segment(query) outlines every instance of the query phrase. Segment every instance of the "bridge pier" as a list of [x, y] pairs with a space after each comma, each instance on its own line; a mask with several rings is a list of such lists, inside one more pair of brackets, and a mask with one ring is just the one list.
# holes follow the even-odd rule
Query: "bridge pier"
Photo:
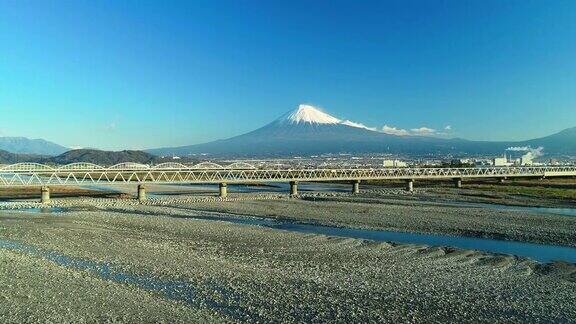
[[298, 194], [298, 182], [296, 181], [290, 181], [290, 196], [297, 196]]
[[227, 196], [227, 184], [225, 183], [220, 183], [219, 186], [219, 197], [224, 198], [228, 197]]
[[462, 188], [462, 179], [460, 178], [456, 178], [454, 179], [453, 179], [455, 187], [456, 188]]
[[47, 186], [43, 186], [41, 189], [41, 202], [42, 204], [46, 204], [50, 203], [50, 188]]
[[409, 192], [413, 192], [414, 182], [414, 180], [413, 179], [409, 179], [408, 181], [407, 179], [406, 186], [406, 190]]
[[137, 188], [137, 197], [138, 201], [142, 202], [146, 200], [146, 188], [144, 184], [139, 184]]
[[353, 194], [358, 194], [360, 191], [359, 187], [360, 183], [360, 180], [353, 180], [352, 183], [353, 184], [352, 191]]

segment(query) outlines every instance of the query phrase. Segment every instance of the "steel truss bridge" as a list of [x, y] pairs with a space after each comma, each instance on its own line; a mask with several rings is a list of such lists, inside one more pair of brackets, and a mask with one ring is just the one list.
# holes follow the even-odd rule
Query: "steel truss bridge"
[[224, 166], [213, 163], [205, 162], [195, 165], [187, 165], [176, 163], [167, 163], [151, 166], [134, 163], [123, 163], [108, 167], [87, 163], [76, 163], [57, 167], [33, 163], [23, 163], [0, 166], [0, 187], [31, 186], [87, 185], [135, 184], [155, 183], [159, 184], [182, 183], [215, 183], [222, 184], [271, 182], [328, 181], [390, 180], [449, 179], [460, 180], [468, 178], [496, 178], [576, 176], [576, 166], [554, 166], [483, 167], [475, 168], [293, 168], [285, 168], [279, 169], [255, 166], [245, 163], [235, 163]]

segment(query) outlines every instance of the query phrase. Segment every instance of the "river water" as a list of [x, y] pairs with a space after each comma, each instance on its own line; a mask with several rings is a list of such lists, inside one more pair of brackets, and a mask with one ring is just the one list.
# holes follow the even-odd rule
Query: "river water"
[[[576, 248], [563, 246], [468, 237], [436, 234], [426, 234], [390, 231], [343, 228], [270, 219], [258, 217], [244, 217], [232, 215], [219, 217], [215, 216], [192, 216], [192, 218], [216, 221], [222, 221], [251, 226], [261, 226], [279, 230], [372, 240], [376, 241], [412, 244], [421, 244], [431, 246], [448, 246], [463, 249], [471, 249], [493, 253], [514, 255], [527, 257], [540, 262], [562, 261], [576, 263]], [[515, 206], [479, 203], [457, 202], [446, 202], [445, 205], [451, 206], [477, 208], [486, 208], [525, 213], [552, 214], [572, 217], [576, 216], [576, 208], [556, 208]], [[235, 185], [229, 185], [230, 191], [245, 192], [287, 192], [289, 188], [288, 184], [280, 183], [263, 187], [257, 186]], [[327, 191], [346, 192], [350, 190], [348, 185], [340, 184], [303, 183], [298, 186], [301, 191]], [[40, 213], [62, 213], [70, 211], [75, 211], [79, 209], [54, 208], [41, 208], [27, 209], [22, 211]], [[217, 185], [188, 185], [181, 188], [189, 190], [209, 191], [217, 190]], [[149, 196], [163, 196], [164, 193], [151, 194]], [[100, 187], [90, 186], [94, 189], [105, 189]], [[118, 188], [120, 192], [128, 188]]]
[[471, 249], [500, 254], [507, 254], [526, 257], [544, 263], [555, 261], [562, 261], [576, 263], [576, 248], [563, 246], [512, 241], [444, 235], [440, 234], [426, 234], [392, 231], [357, 229], [311, 224], [307, 224], [257, 217], [245, 217], [228, 215], [223, 217], [213, 216], [206, 216], [190, 217], [199, 219], [230, 222], [236, 224], [261, 226], [281, 230], [341, 237], [364, 239], [383, 242], [391, 242], [411, 244], [419, 244], [431, 246], [448, 246], [463, 249]]
[[[445, 246], [463, 249], [470, 249], [499, 254], [506, 254], [527, 257], [536, 261], [544, 263], [555, 261], [560, 261], [576, 263], [576, 248], [549, 244], [541, 244], [513, 241], [435, 234], [428, 234], [393, 231], [358, 229], [310, 224], [258, 217], [247, 217], [235, 215], [216, 216], [212, 215], [204, 216], [187, 216], [188, 219], [194, 219], [214, 221], [220, 221], [249, 226], [260, 226], [279, 230], [342, 237], [362, 239], [384, 242], [392, 242], [410, 244], [418, 244], [432, 246]], [[64, 208], [44, 208], [42, 209], [23, 209], [22, 212], [49, 213], [59, 214], [74, 211]], [[572, 214], [575, 210], [568, 210], [566, 214]], [[547, 211], [539, 207], [538, 212]], [[524, 208], [534, 208], [532, 207], [520, 207]]]

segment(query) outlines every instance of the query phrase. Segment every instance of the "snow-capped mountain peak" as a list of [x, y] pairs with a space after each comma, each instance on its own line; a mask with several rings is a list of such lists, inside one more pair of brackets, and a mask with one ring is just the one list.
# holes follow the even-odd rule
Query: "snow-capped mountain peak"
[[311, 105], [301, 104], [297, 109], [287, 114], [280, 119], [282, 122], [286, 122], [292, 124], [306, 124], [304, 123], [313, 124], [337, 124], [341, 123], [341, 120], [324, 112], [317, 108]]

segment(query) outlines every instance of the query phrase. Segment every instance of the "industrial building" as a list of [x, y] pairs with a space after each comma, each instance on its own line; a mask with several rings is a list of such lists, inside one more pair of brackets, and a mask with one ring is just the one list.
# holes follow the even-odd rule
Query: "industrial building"
[[407, 163], [399, 160], [384, 160], [383, 163], [383, 167], [407, 167]]

